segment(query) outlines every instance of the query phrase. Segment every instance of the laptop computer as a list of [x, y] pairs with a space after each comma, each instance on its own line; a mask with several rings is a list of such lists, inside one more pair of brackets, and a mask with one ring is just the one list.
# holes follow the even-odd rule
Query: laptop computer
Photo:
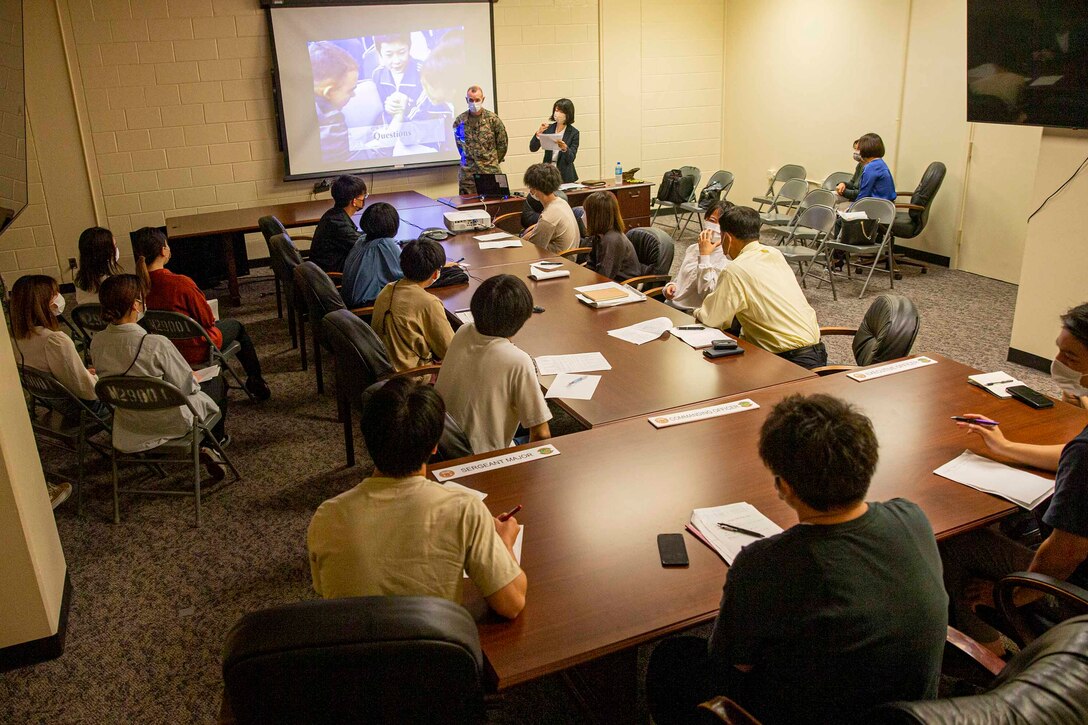
[[476, 188], [478, 195], [489, 197], [506, 197], [510, 196], [510, 190], [506, 174], [482, 174], [478, 173], [473, 175]]

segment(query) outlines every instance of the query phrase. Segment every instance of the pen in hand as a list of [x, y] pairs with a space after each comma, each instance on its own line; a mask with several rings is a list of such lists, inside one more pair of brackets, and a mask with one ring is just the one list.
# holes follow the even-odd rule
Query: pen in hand
[[962, 416], [951, 416], [951, 419], [958, 422], [988, 426], [997, 426], [1000, 424], [996, 421], [984, 418], [977, 418]]
[[523, 507], [520, 503], [508, 512], [499, 515], [497, 519], [501, 522], [504, 522], [508, 520], [520, 511]]
[[764, 534], [750, 530], [735, 526], [730, 524], [720, 522], [716, 524], [718, 527], [731, 532], [745, 535], [756, 538], [765, 538]]

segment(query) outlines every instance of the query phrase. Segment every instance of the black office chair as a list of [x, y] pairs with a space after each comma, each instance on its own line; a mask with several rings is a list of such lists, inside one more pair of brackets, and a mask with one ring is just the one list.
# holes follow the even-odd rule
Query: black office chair
[[284, 232], [269, 238], [270, 265], [283, 293], [286, 303], [289, 329], [293, 348], [301, 347], [300, 352], [303, 370], [307, 370], [305, 346], [305, 320], [306, 310], [304, 300], [295, 285], [293, 273], [295, 268], [305, 261], [288, 233]]
[[227, 634], [223, 658], [226, 706], [240, 725], [404, 723], [475, 723], [484, 721], [483, 658], [475, 622], [465, 609], [451, 601], [430, 597], [360, 597], [298, 602], [244, 615]]
[[832, 365], [814, 368], [813, 372], [820, 376], [854, 369], [854, 367], [873, 365], [909, 355], [920, 328], [920, 316], [913, 302], [908, 297], [892, 294], [882, 294], [873, 301], [857, 329], [842, 327], [820, 327], [821, 336], [842, 335], [853, 335], [852, 349], [857, 366], [841, 365]]
[[989, 725], [1020, 725], [1024, 723], [1061, 725], [1088, 722], [1088, 615], [1066, 620], [1034, 641], [1013, 658], [1000, 672], [987, 691], [979, 695], [913, 702], [895, 702], [882, 705], [866, 714], [865, 721], [871, 725], [899, 725], [929, 723], [985, 723]]
[[[923, 231], [927, 224], [931, 205], [946, 176], [946, 166], [941, 162], [932, 162], [927, 168], [915, 190], [911, 192], [896, 192], [898, 197], [909, 196], [911, 200], [910, 204], [897, 202], [895, 219], [891, 227], [893, 251], [895, 239], [913, 239]], [[893, 256], [896, 264], [919, 267], [924, 275], [928, 270], [927, 265], [898, 254]]]
[[[261, 216], [258, 221], [259, 228], [265, 240], [271, 261], [273, 254], [271, 239], [277, 235], [288, 235], [287, 230], [276, 216]], [[274, 278], [277, 313], [278, 318], [283, 318], [282, 292], [283, 280], [280, 275], [276, 274], [275, 265], [273, 265]], [[293, 239], [313, 241], [311, 236], [297, 236]]]
[[640, 227], [628, 230], [626, 234], [634, 247], [640, 264], [648, 270], [647, 274], [629, 279], [625, 283], [642, 291], [649, 296], [659, 296], [664, 287], [671, 279], [670, 273], [675, 253], [675, 244], [672, 236], [663, 230], [655, 227]]
[[[445, 417], [444, 428], [438, 443], [437, 452], [433, 454], [429, 460], [430, 465], [471, 455], [473, 454], [470, 441], [464, 431], [454, 419], [447, 413]], [[384, 380], [379, 381], [371, 385], [363, 392], [362, 405], [364, 406], [371, 396], [390, 379], [402, 376], [410, 376], [427, 372], [426, 368], [418, 368], [414, 370], [397, 373]]]
[[[321, 351], [323, 346], [327, 347], [320, 322], [329, 312], [346, 308], [339, 292], [329, 276], [314, 263], [307, 261], [295, 267], [293, 273], [296, 291], [300, 293], [306, 306], [307, 316], [311, 322], [314, 362], [318, 393], [323, 395], [324, 389]], [[300, 345], [305, 349], [305, 342], [300, 339]]]
[[[1011, 633], [1018, 645], [1022, 647], [1038, 638], [1062, 621], [1071, 617], [1088, 614], [1088, 590], [1057, 578], [1033, 572], [1023, 571], [1007, 575], [1000, 580], [994, 589], [995, 603], [1004, 621], [1011, 625]], [[1023, 606], [1015, 606], [1014, 601], [1019, 589], [1028, 589], [1046, 596], [1041, 599]]]

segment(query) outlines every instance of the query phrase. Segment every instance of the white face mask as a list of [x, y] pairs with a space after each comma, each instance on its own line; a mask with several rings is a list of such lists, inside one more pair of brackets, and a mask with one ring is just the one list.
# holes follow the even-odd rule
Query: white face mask
[[50, 306], [53, 312], [57, 315], [59, 315], [63, 313], [65, 309], [65, 300], [63, 296], [58, 293], [50, 302]]
[[468, 109], [470, 113], [474, 113], [482, 108], [482, 104], [472, 101], [468, 101]]
[[716, 223], [708, 221], [703, 221], [703, 229], [707, 231], [711, 231], [715, 236], [716, 239], [721, 237], [720, 225]]
[[120, 256], [120, 252], [119, 247], [115, 246], [115, 263], [119, 262]]
[[1055, 359], [1052, 363], [1051, 370], [1051, 374], [1052, 378], [1057, 384], [1062, 391], [1077, 397], [1088, 396], [1088, 387], [1081, 383], [1085, 374], [1075, 370]]
[[558, 124], [562, 124], [566, 122], [566, 117], [564, 113], [556, 111], [553, 115], [554, 119]]
[[860, 162], [862, 161], [862, 157], [860, 153], [858, 151], [854, 151], [852, 155], [853, 159], [856, 162]]
[[146, 306], [144, 302], [140, 299], [140, 309], [137, 316], [137, 322], [141, 321], [145, 317], [146, 311]]

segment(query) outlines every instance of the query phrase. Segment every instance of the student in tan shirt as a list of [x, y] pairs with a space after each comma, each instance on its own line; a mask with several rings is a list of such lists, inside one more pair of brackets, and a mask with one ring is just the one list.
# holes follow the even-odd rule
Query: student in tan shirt
[[578, 222], [567, 201], [555, 194], [562, 182], [559, 172], [554, 165], [539, 163], [529, 167], [526, 171], [523, 179], [530, 196], [542, 204], [544, 208], [537, 223], [524, 230], [522, 234], [523, 238], [555, 254], [577, 246], [580, 238]]
[[386, 285], [375, 300], [371, 326], [383, 341], [393, 366], [400, 371], [428, 364], [445, 357], [454, 332], [440, 300], [425, 290], [437, 280], [446, 261], [445, 249], [436, 241], [424, 239], [407, 242], [401, 251], [400, 264], [405, 278]]
[[461, 603], [465, 571], [493, 610], [506, 618], [515, 618], [524, 609], [527, 580], [512, 552], [520, 527], [513, 517], [502, 520], [491, 516], [484, 502], [471, 493], [447, 488], [426, 478], [428, 459], [436, 450], [445, 422], [445, 405], [431, 386], [400, 377], [387, 382], [367, 401], [361, 425], [368, 451], [375, 464], [374, 474], [352, 489], [321, 504], [310, 523], [307, 538], [313, 586], [325, 598], [365, 596], [437, 596]]

